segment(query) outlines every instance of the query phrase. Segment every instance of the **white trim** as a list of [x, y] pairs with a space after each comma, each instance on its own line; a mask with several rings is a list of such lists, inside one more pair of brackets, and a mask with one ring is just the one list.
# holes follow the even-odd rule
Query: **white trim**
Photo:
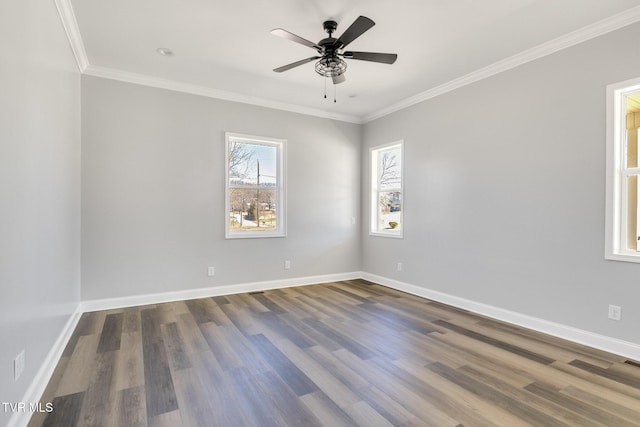
[[[286, 188], [287, 162], [286, 157], [287, 143], [287, 139], [249, 135], [239, 133], [225, 132], [225, 163], [224, 167], [225, 173], [225, 239], [232, 239], [261, 238], [277, 238], [286, 237], [287, 231], [287, 193]], [[276, 230], [254, 230], [231, 230], [229, 221], [230, 205], [229, 200], [231, 187], [229, 184], [229, 147], [232, 140], [238, 141], [249, 144], [260, 145], [264, 145], [276, 148], [277, 152], [276, 159], [276, 187], [277, 195], [276, 204], [277, 208], [276, 213]], [[258, 205], [260, 201], [255, 201]]]
[[[376, 146], [369, 149], [369, 178], [370, 182], [369, 201], [369, 235], [372, 236], [403, 239], [404, 221], [404, 177], [405, 173], [404, 168], [404, 140], [402, 139], [393, 142]], [[400, 225], [400, 229], [394, 229], [387, 231], [378, 231], [379, 210], [378, 206], [379, 188], [380, 184], [378, 176], [379, 156], [380, 152], [397, 147], [400, 147], [400, 170], [401, 172], [399, 189], [390, 188], [384, 190], [389, 192], [396, 191], [401, 194]]]
[[369, 231], [369, 236], [376, 237], [390, 238], [399, 239], [403, 239], [404, 237], [402, 233], [401, 235], [402, 229], [396, 231], [395, 233], [391, 231], [387, 232], [379, 232]]
[[366, 115], [361, 118], [362, 122], [366, 123], [438, 96], [519, 66], [608, 33], [640, 21], [640, 5], [569, 33], [494, 63], [410, 97], [377, 111]]
[[615, 123], [620, 114], [619, 110], [621, 97], [619, 91], [622, 88], [617, 84], [607, 85], [606, 92], [606, 201], [605, 224], [605, 259], [615, 260], [617, 250], [620, 246], [620, 226], [619, 222], [620, 214], [619, 210], [620, 202], [620, 195], [618, 189], [620, 185], [619, 180], [618, 167], [614, 164], [620, 156], [618, 142], [620, 138], [619, 132], [620, 126]]
[[286, 111], [340, 121], [361, 124], [362, 122], [360, 118], [352, 115], [340, 114], [330, 112], [271, 100], [212, 88], [185, 83], [174, 80], [103, 67], [89, 65], [82, 74], [98, 77], [175, 91], [212, 98], [242, 103]]
[[82, 74], [86, 70], [89, 65], [88, 59], [84, 45], [70, 0], [54, 0], [54, 2], [69, 42], [79, 70]]
[[81, 73], [94, 76], [208, 97], [243, 103], [335, 120], [359, 124], [364, 124], [419, 103], [543, 57], [640, 21], [640, 6], [637, 6], [547, 42], [509, 57], [420, 93], [377, 111], [361, 116], [335, 113], [221, 90], [125, 71], [90, 65], [88, 59], [70, 0], [54, 0]]
[[362, 272], [348, 272], [331, 274], [291, 278], [286, 278], [266, 281], [236, 284], [169, 292], [113, 298], [89, 300], [82, 302], [82, 312], [113, 309], [135, 306], [161, 303], [226, 295], [260, 291], [341, 281], [358, 279], [362, 277]]
[[[65, 348], [73, 333], [83, 312], [80, 302], [65, 324], [50, 350], [47, 354], [42, 363], [34, 378], [30, 384], [21, 401], [27, 404], [39, 402], [46, 388], [63, 353]], [[27, 427], [33, 413], [29, 411], [19, 411], [13, 413], [6, 427]]]
[[404, 292], [463, 309], [486, 316], [574, 342], [636, 360], [640, 360], [640, 344], [630, 342], [594, 333], [569, 326], [526, 315], [501, 308], [477, 302], [423, 287], [410, 284], [385, 277], [363, 272], [361, 277], [366, 280]]
[[[88, 300], [80, 303], [65, 325], [24, 396], [21, 402], [35, 402], [39, 401], [82, 314], [86, 312], [201, 298], [317, 284], [359, 279], [364, 279], [374, 283], [424, 298], [439, 302], [520, 326], [636, 360], [640, 360], [640, 344], [630, 342], [601, 335], [470, 300], [362, 271], [350, 272], [228, 285], [179, 291], [114, 298]], [[7, 427], [26, 427], [32, 414], [28, 412], [12, 414]]]
[[626, 121], [626, 96], [640, 91], [640, 78], [633, 79], [608, 85], [606, 89], [606, 198], [605, 225], [605, 259], [617, 261], [622, 261], [640, 263], [640, 252], [626, 249], [627, 199], [626, 195], [627, 191], [626, 172], [634, 172], [636, 169], [626, 167], [623, 163], [627, 130]]

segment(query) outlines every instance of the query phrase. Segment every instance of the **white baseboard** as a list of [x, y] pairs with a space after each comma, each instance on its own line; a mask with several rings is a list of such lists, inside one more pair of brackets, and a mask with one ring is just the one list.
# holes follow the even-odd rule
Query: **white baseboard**
[[[41, 397], [70, 338], [81, 316], [85, 312], [200, 298], [226, 295], [349, 280], [362, 279], [394, 289], [473, 312], [482, 315], [568, 340], [636, 360], [640, 360], [640, 345], [590, 332], [462, 298], [441, 292], [365, 272], [348, 272], [343, 273], [274, 280], [161, 293], [116, 298], [89, 300], [80, 303], [65, 325], [24, 396], [21, 402], [38, 402]], [[24, 427], [28, 425], [31, 413], [13, 413], [7, 427]]]
[[[75, 310], [67, 321], [55, 342], [45, 358], [21, 401], [27, 405], [39, 402], [46, 388], [63, 353], [66, 346], [74, 331], [82, 314], [81, 305], [79, 303]], [[20, 411], [14, 412], [6, 427], [26, 427], [28, 424], [32, 415], [31, 411]]]
[[[209, 297], [267, 290], [332, 282], [358, 279], [362, 277], [362, 272], [352, 272], [302, 277], [221, 286], [180, 291], [104, 299], [81, 301], [74, 312], [67, 321], [26, 392], [21, 402], [39, 402], [49, 382], [67, 344], [77, 325], [79, 320], [83, 313], [91, 311], [113, 309], [142, 305]], [[26, 427], [33, 413], [27, 412], [14, 412], [6, 427]]]
[[492, 318], [520, 326], [557, 337], [619, 355], [634, 360], [640, 360], [640, 344], [629, 342], [541, 319], [516, 312], [469, 300], [437, 291], [369, 273], [363, 272], [361, 277], [368, 281], [428, 299], [463, 309]]
[[168, 302], [234, 294], [269, 290], [274, 289], [340, 281], [357, 279], [362, 277], [362, 272], [347, 272], [334, 274], [311, 276], [256, 282], [184, 290], [179, 291], [103, 299], [88, 300], [82, 302], [82, 311], [86, 312], [121, 308], [135, 306]]

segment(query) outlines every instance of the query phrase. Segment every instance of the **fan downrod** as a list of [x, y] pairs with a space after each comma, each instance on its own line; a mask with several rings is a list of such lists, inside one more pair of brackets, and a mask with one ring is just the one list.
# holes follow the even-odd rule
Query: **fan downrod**
[[335, 32], [337, 28], [337, 22], [332, 20], [328, 20], [323, 23], [324, 30], [328, 33], [330, 38], [332, 37], [333, 32]]

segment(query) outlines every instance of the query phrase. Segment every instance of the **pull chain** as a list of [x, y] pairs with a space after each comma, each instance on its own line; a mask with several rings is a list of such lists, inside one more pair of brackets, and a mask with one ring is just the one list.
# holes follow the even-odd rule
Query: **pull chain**
[[[327, 82], [328, 76], [325, 76], [324, 83], [324, 98], [327, 99]], [[334, 90], [334, 98], [333, 102], [336, 103], [337, 103], [337, 93], [336, 84], [333, 84]]]

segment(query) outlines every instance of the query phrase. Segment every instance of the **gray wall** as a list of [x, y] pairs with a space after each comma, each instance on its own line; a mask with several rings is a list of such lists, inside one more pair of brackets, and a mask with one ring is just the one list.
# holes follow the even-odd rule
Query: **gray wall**
[[[351, 224], [351, 217], [359, 218], [360, 200], [360, 126], [280, 111], [87, 76], [82, 76], [82, 300], [127, 296], [298, 277], [358, 271], [360, 266], [359, 249], [359, 226]], [[286, 238], [224, 240], [224, 135], [225, 131], [287, 139], [288, 233]], [[216, 277], [207, 277], [207, 266], [216, 266]], [[284, 270], [284, 259], [291, 259], [292, 269]]]
[[[401, 139], [405, 141], [405, 188], [404, 240], [370, 237], [363, 223], [363, 271], [475, 301], [640, 344], [640, 264], [604, 261], [605, 165], [605, 85], [640, 75], [640, 52], [636, 46], [640, 35], [640, 25], [636, 24], [438, 97], [364, 125], [363, 141], [363, 210], [368, 207], [368, 147]], [[606, 319], [609, 303], [623, 306], [623, 315], [620, 323]], [[403, 272], [396, 271], [396, 262], [403, 262]]]
[[[639, 344], [640, 306], [639, 265], [604, 260], [604, 195], [605, 85], [637, 76], [640, 71], [639, 25], [631, 26], [361, 126], [95, 78], [82, 77], [82, 173], [80, 158], [80, 78], [53, 4], [26, 0], [0, 4], [2, 60], [0, 70], [0, 188], [2, 236], [0, 246], [0, 402], [19, 402], [80, 299], [80, 267], [82, 267], [82, 299], [105, 298], [361, 270]], [[282, 239], [225, 240], [223, 223], [224, 131], [288, 138], [288, 238]], [[350, 219], [368, 211], [368, 147], [401, 139], [405, 140], [406, 158], [405, 238], [401, 240], [367, 236], [367, 221], [353, 227]], [[12, 360], [22, 349], [26, 350], [26, 371], [17, 383], [13, 383]], [[623, 321], [615, 322], [606, 319], [607, 303], [623, 305]], [[216, 277], [205, 276], [209, 264], [217, 267]], [[292, 260], [292, 270], [283, 270], [283, 260]], [[0, 410], [0, 426], [9, 416]], [[403, 272], [395, 271], [398, 261], [403, 262]]]
[[[80, 76], [53, 2], [15, 0], [0, 3], [0, 199], [0, 385], [0, 402], [19, 402], [70, 316], [80, 302]], [[17, 383], [13, 378], [13, 359], [24, 348], [27, 368]], [[11, 414], [0, 410], [0, 425], [5, 425]]]

